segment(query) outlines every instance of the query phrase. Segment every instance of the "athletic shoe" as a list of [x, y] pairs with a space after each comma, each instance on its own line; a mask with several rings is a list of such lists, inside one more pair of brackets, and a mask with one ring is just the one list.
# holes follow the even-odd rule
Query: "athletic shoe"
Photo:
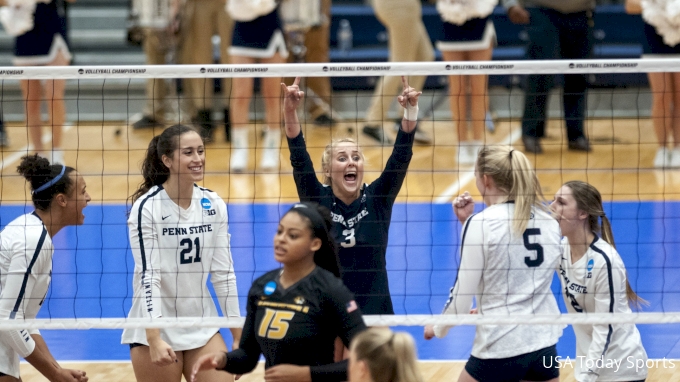
[[144, 129], [157, 127], [162, 125], [158, 121], [153, 118], [149, 116], [144, 115], [142, 118], [132, 124], [133, 129]]
[[658, 147], [654, 160], [654, 168], [665, 168], [670, 166], [672, 157], [672, 152], [676, 150], [670, 150], [665, 147]]
[[248, 162], [248, 131], [246, 128], [232, 129], [231, 155], [230, 162], [230, 166], [231, 172], [242, 172], [246, 169]]
[[384, 134], [382, 127], [378, 126], [364, 126], [362, 132], [379, 143], [383, 145], [393, 144], [392, 143], [391, 139]]
[[674, 168], [680, 168], [680, 147], [676, 146], [673, 150], [670, 150], [669, 161], [669, 167]]
[[278, 169], [280, 153], [281, 131], [278, 129], [273, 130], [268, 128], [264, 138], [264, 148], [262, 152], [262, 159], [259, 166], [263, 169]]

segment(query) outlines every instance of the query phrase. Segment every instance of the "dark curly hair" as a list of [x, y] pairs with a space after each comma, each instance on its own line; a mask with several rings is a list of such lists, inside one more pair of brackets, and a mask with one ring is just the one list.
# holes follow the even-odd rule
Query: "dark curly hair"
[[[36, 154], [22, 157], [21, 162], [17, 168], [17, 172], [23, 176], [31, 185], [33, 203], [36, 209], [44, 211], [48, 210], [54, 197], [59, 194], [70, 194], [75, 186], [70, 174], [76, 170], [70, 166], [56, 165], [51, 164], [47, 159]], [[37, 192], [36, 191], [49, 182], [53, 181], [56, 177], [60, 178], [53, 184]], [[59, 177], [63, 169], [63, 175]]]

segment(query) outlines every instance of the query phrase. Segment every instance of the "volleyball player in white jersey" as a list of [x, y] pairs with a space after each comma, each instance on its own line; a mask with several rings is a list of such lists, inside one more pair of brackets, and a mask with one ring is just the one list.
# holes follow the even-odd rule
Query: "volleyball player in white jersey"
[[[594, 186], [581, 181], [571, 181], [564, 184], [556, 194], [550, 208], [555, 212], [563, 235], [563, 252], [559, 270], [565, 304], [569, 313], [632, 313], [630, 304], [637, 308], [646, 302], [636, 295], [628, 283], [625, 265], [615, 247], [610, 223], [605, 214], [600, 193]], [[577, 356], [574, 373], [575, 379], [580, 382], [611, 381], [643, 381], [647, 376], [647, 354], [642, 344], [640, 334], [634, 324], [617, 324], [613, 325], [573, 325], [576, 338]]]
[[[144, 181], [132, 196], [133, 204], [128, 221], [130, 243], [135, 262], [133, 305], [129, 314], [130, 318], [148, 317], [153, 319], [163, 317], [217, 317], [218, 313], [206, 284], [209, 274], [224, 316], [239, 316], [236, 283], [231, 254], [226, 205], [216, 193], [196, 185], [204, 177], [205, 149], [201, 136], [189, 126], [176, 125], [168, 128], [150, 142], [142, 168]], [[217, 351], [226, 351], [226, 346], [218, 328], [194, 328], [144, 329], [125, 329], [121, 343], [130, 344], [131, 359], [137, 381], [179, 382], [183, 374], [188, 379], [194, 363], [201, 355]], [[202, 381], [224, 381], [225, 374], [206, 370], [200, 377]], [[236, 347], [240, 339], [241, 329], [231, 329]]]
[[[30, 184], [35, 211], [18, 217], [8, 224], [0, 233], [0, 328], [3, 320], [32, 319], [36, 317], [43, 302], [50, 284], [54, 249], [51, 239], [63, 228], [70, 225], [83, 225], [84, 219], [83, 210], [90, 200], [83, 177], [74, 168], [61, 165], [50, 165], [48, 160], [37, 155], [24, 156], [17, 170]], [[38, 330], [23, 329], [19, 330], [0, 331], [0, 382], [20, 381], [19, 357], [23, 357], [50, 381], [75, 381], [86, 382], [88, 378], [84, 371], [62, 369], [51, 354]]]
[[[509, 147], [485, 146], [478, 153], [476, 167], [476, 184], [487, 206], [485, 210], [473, 215], [474, 202], [467, 192], [454, 200], [454, 212], [463, 223], [460, 267], [443, 314], [462, 314], [470, 312], [472, 300], [476, 296], [478, 314], [489, 315], [560, 314], [550, 286], [560, 259], [560, 237], [559, 226], [542, 202], [543, 198], [537, 177], [525, 155]], [[471, 355], [459, 378], [460, 382], [479, 381], [558, 381], [556, 344], [562, 332], [561, 326], [543, 325], [481, 325], [477, 327]], [[425, 328], [425, 339], [446, 336], [449, 327], [429, 326]]]

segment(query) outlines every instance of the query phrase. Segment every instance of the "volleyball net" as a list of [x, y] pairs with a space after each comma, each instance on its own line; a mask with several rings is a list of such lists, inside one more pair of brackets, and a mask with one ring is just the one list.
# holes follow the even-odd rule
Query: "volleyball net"
[[[652, 92], [646, 84], [646, 73], [674, 72], [680, 68], [679, 60], [634, 60], [390, 63], [164, 66], [20, 67], [0, 68], [1, 103], [10, 144], [2, 149], [0, 227], [33, 208], [27, 183], [15, 171], [21, 156], [34, 152], [23, 115], [24, 100], [19, 90], [19, 80], [66, 80], [67, 119], [62, 142], [66, 164], [74, 167], [85, 177], [92, 200], [83, 226], [67, 228], [54, 238], [55, 251], [51, 287], [37, 319], [2, 322], [2, 328], [77, 329], [147, 327], [241, 327], [243, 318], [197, 318], [126, 319], [132, 300], [133, 261], [128, 240], [126, 201], [141, 181], [140, 165], [151, 137], [163, 131], [164, 125], [140, 130], [132, 127], [147, 101], [143, 88], [148, 79], [167, 84], [166, 104], [165, 125], [193, 122], [194, 113], [185, 111], [186, 104], [198, 104], [185, 85], [189, 79], [197, 79], [218, 92], [211, 98], [199, 97], [199, 102], [210, 112], [216, 134], [207, 145], [204, 186], [218, 193], [228, 205], [230, 235], [242, 313], [252, 280], [279, 265], [273, 258], [272, 239], [281, 216], [298, 199], [284, 134], [277, 166], [262, 170], [259, 160], [265, 147], [266, 98], [256, 90], [248, 110], [249, 164], [239, 173], [230, 170], [231, 146], [222, 127], [222, 112], [235, 91], [223, 78], [256, 78], [261, 90], [265, 79], [301, 77], [308, 100], [298, 110], [307, 147], [321, 178], [321, 153], [332, 138], [353, 137], [362, 145], [366, 159], [366, 183], [379, 177], [392, 150], [392, 143], [379, 143], [365, 133], [364, 126], [377, 126], [392, 141], [402, 114], [394, 101], [391, 110], [381, 110], [382, 119], [366, 120], [373, 97], [373, 88], [383, 76], [428, 77], [420, 101], [419, 129], [427, 138], [415, 144], [412, 162], [394, 208], [386, 259], [395, 316], [366, 316], [368, 325], [420, 326], [435, 323], [447, 325], [617, 323], [659, 324], [680, 322], [680, 286], [677, 282], [680, 245], [680, 169], [653, 164], [659, 146], [651, 116]], [[638, 312], [626, 315], [595, 313], [575, 315], [439, 316], [459, 267], [460, 225], [451, 210], [450, 200], [463, 191], [471, 191], [481, 210], [480, 196], [475, 186], [473, 164], [460, 163], [456, 119], [473, 125], [474, 112], [457, 119], [449, 104], [448, 77], [489, 75], [489, 93], [485, 102], [483, 145], [511, 145], [524, 151], [521, 136], [525, 76], [533, 74], [556, 76], [549, 99], [542, 154], [528, 154], [549, 201], [564, 182], [576, 179], [590, 182], [600, 190], [632, 288], [650, 304]], [[589, 84], [584, 125], [592, 151], [570, 151], [561, 99], [564, 74], [584, 74]], [[330, 77], [334, 90], [325, 98], [306, 87], [308, 78]], [[676, 113], [670, 109], [663, 117], [670, 138]], [[561, 288], [556, 277], [551, 291], [565, 312]], [[331, 120], [315, 124], [318, 115], [308, 111], [317, 105]], [[50, 150], [50, 133], [43, 135], [45, 150]], [[398, 93], [384, 92], [378, 96], [394, 99]], [[472, 93], [466, 100], [484, 96]]]

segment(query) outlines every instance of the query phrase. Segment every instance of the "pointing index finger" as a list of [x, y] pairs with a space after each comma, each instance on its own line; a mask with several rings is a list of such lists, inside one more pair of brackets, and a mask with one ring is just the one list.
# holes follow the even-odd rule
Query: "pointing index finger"
[[296, 77], [293, 84], [294, 85], [296, 86], [299, 85], [300, 81], [300, 77]]
[[401, 76], [403, 87], [404, 89], [408, 89], [409, 87], [408, 83], [405, 76]]

